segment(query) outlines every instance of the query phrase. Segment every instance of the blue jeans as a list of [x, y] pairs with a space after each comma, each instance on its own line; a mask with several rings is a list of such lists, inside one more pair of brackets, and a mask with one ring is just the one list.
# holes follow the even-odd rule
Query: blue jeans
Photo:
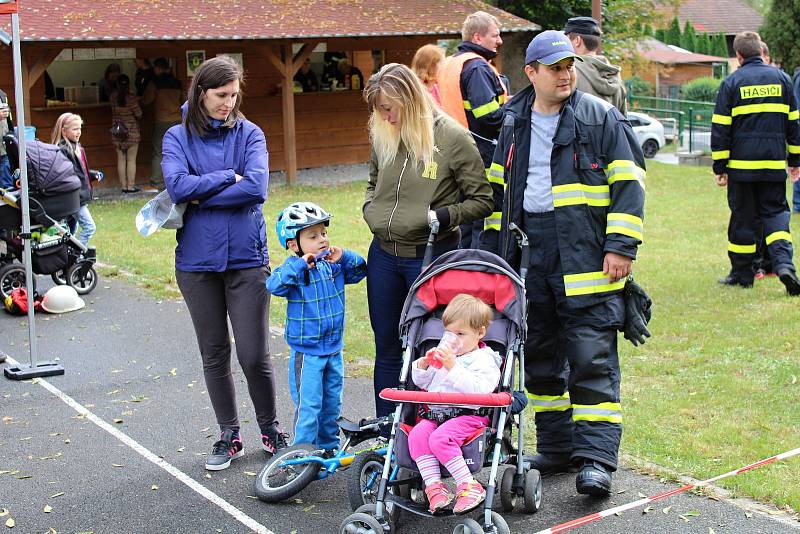
[[792, 199], [793, 197], [793, 211], [796, 213], [800, 213], [800, 180], [792, 184], [793, 194]]
[[290, 352], [288, 380], [290, 392], [295, 405], [294, 421], [293, 444], [311, 444], [321, 449], [333, 449], [339, 447], [339, 428], [336, 421], [341, 411], [344, 374], [342, 352], [329, 355], [313, 355], [292, 350]]
[[406, 258], [394, 256], [384, 251], [374, 239], [369, 250], [367, 264], [367, 289], [370, 320], [375, 339], [374, 392], [377, 417], [391, 414], [395, 403], [378, 398], [380, 391], [385, 388], [396, 387], [399, 383], [403, 350], [399, 335], [399, 324], [404, 303], [412, 285], [421, 272], [422, 258]]
[[81, 205], [80, 209], [76, 216], [70, 218], [69, 223], [70, 232], [74, 235], [77, 231], [79, 225], [80, 227], [80, 234], [76, 237], [83, 245], [87, 245], [89, 240], [96, 233], [96, 227], [94, 221], [88, 208], [88, 205]]
[[11, 174], [9, 161], [7, 155], [0, 155], [0, 187], [7, 189], [12, 189], [14, 184], [13, 183], [13, 178]]

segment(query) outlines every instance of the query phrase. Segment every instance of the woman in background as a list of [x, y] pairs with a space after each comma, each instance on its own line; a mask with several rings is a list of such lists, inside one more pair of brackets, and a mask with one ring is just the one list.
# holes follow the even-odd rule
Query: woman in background
[[441, 107], [441, 101], [438, 83], [438, 72], [440, 64], [445, 59], [445, 54], [441, 47], [431, 44], [427, 44], [418, 49], [413, 58], [411, 68], [427, 88], [437, 105]]
[[129, 76], [122, 74], [117, 79], [115, 92], [111, 95], [112, 125], [112, 141], [117, 153], [117, 166], [118, 174], [123, 193], [136, 193], [142, 190], [135, 186], [136, 174], [136, 160], [140, 138], [139, 121], [142, 117], [142, 112], [138, 96], [131, 92]]

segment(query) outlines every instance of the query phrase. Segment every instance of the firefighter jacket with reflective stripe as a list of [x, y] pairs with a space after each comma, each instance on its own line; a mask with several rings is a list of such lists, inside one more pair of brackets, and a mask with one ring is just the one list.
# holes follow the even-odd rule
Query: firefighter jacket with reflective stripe
[[764, 64], [760, 57], [753, 57], [745, 60], [741, 67], [723, 81], [720, 87], [712, 120], [711, 144], [714, 174], [728, 174], [729, 180], [746, 181], [783, 181], [786, 177], [785, 166], [800, 166], [800, 135], [798, 107], [790, 79], [787, 74], [772, 66]]
[[[605, 253], [612, 252], [635, 259], [638, 245], [642, 243], [645, 178], [644, 156], [630, 124], [614, 106], [598, 98], [576, 90], [561, 108], [558, 126], [554, 137], [551, 161], [551, 179], [558, 245], [568, 306], [583, 307], [605, 300], [624, 288], [624, 280], [611, 283], [602, 271]], [[530, 144], [531, 110], [535, 94], [531, 86], [514, 96], [504, 108], [506, 114], [490, 172], [498, 221], [487, 227], [480, 247], [496, 253], [508, 260], [515, 268], [519, 268], [519, 247], [509, 228], [510, 222], [523, 229], [523, 198], [527, 179]]]
[[507, 92], [496, 69], [487, 61], [497, 54], [466, 40], [459, 45], [457, 55], [447, 57], [440, 68], [438, 80], [443, 110], [472, 132], [486, 168], [490, 164], [493, 154], [496, 140], [502, 121], [501, 106], [506, 102]]

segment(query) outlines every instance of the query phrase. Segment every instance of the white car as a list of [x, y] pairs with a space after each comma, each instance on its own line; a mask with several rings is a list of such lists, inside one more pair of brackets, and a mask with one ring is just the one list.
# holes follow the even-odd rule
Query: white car
[[653, 117], [643, 113], [637, 112], [629, 111], [627, 117], [637, 137], [646, 158], [653, 158], [657, 153], [665, 144], [664, 127], [662, 123]]

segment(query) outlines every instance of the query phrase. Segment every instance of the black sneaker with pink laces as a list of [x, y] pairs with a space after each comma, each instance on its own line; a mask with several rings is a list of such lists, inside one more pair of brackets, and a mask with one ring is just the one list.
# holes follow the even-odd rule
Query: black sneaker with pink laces
[[207, 458], [205, 468], [212, 471], [224, 470], [229, 467], [232, 459], [240, 457], [244, 454], [242, 442], [238, 432], [232, 429], [227, 429], [222, 432], [220, 439], [214, 443], [212, 451]]
[[287, 433], [281, 432], [277, 425], [275, 425], [268, 430], [267, 433], [262, 433], [262, 449], [271, 457], [275, 452], [288, 446], [289, 434]]

